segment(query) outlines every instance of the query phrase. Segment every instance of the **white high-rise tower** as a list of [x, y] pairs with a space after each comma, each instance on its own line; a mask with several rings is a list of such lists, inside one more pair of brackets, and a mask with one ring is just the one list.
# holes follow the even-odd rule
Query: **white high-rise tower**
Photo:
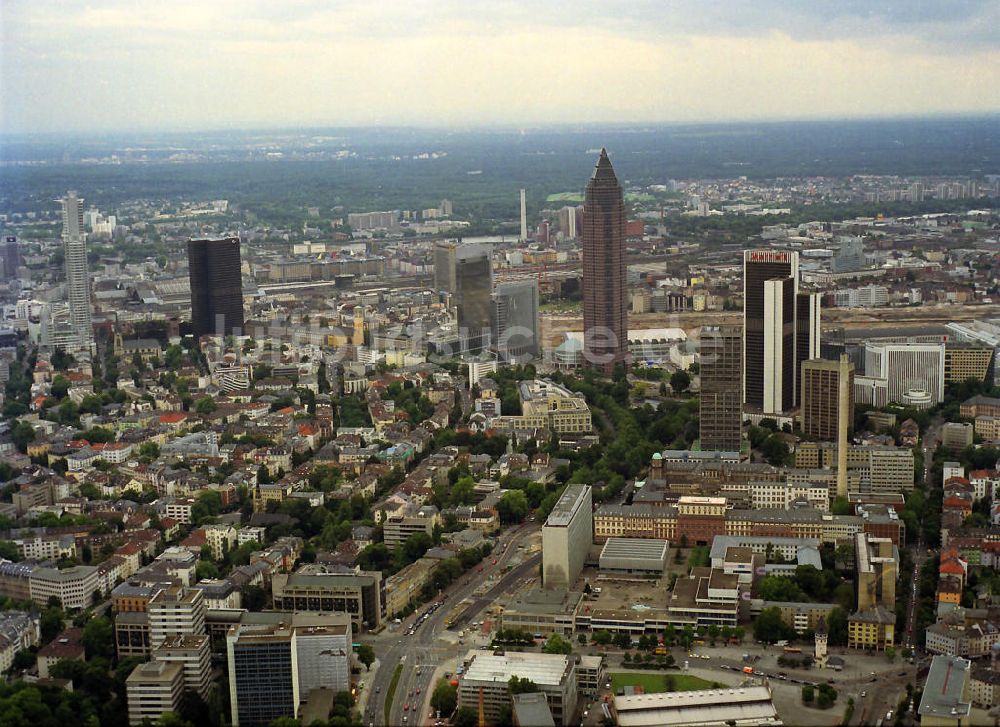
[[528, 235], [527, 230], [526, 199], [526, 189], [520, 189], [520, 240], [523, 241], [527, 240]]
[[69, 311], [69, 323], [75, 334], [76, 342], [81, 349], [91, 349], [93, 344], [90, 286], [83, 216], [83, 199], [77, 196], [76, 191], [69, 191], [61, 201], [63, 218], [63, 235], [67, 299]]

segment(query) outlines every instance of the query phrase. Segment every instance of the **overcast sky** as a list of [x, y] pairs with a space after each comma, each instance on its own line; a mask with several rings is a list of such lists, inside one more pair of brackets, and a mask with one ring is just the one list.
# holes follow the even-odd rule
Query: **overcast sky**
[[0, 132], [88, 131], [363, 125], [531, 125], [550, 122], [669, 122], [883, 116], [1000, 111], [1000, 0], [829, 0], [577, 0], [517, 2], [500, 0], [192, 0], [0, 0]]

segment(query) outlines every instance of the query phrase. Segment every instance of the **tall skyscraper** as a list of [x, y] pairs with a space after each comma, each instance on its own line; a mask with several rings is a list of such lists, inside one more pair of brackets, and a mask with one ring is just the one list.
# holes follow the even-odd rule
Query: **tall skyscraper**
[[801, 362], [819, 356], [820, 297], [815, 293], [799, 293], [798, 252], [782, 250], [749, 250], [744, 253], [743, 401], [746, 408], [757, 413], [780, 414], [790, 411], [799, 404], [799, 376]]
[[801, 382], [802, 398], [800, 412], [803, 433], [824, 441], [833, 441], [838, 440], [841, 416], [847, 422], [849, 429], [853, 411], [854, 367], [846, 353], [837, 361], [816, 358], [804, 362], [801, 369]]
[[451, 293], [457, 311], [460, 344], [463, 353], [476, 353], [490, 346], [492, 278], [492, 246], [484, 243], [464, 243], [453, 241], [442, 241], [435, 244], [435, 283], [438, 290]]
[[742, 410], [741, 400], [742, 360], [742, 329], [737, 326], [702, 326], [700, 333], [700, 378], [701, 384], [700, 407], [700, 444], [703, 451], [740, 451], [741, 445]]
[[257, 622], [251, 614], [229, 629], [226, 639], [232, 723], [241, 727], [265, 726], [278, 717], [294, 717], [315, 689], [327, 689], [336, 692], [349, 691], [352, 648], [351, 616], [345, 613], [307, 613], [297, 612], [276, 623], [268, 619]]
[[795, 387], [793, 405], [797, 407], [801, 405], [802, 394], [800, 378], [803, 362], [820, 357], [820, 339], [821, 297], [819, 293], [799, 292], [796, 297], [796, 316], [795, 367], [793, 376]]
[[2, 248], [0, 248], [0, 259], [3, 265], [3, 280], [8, 281], [16, 278], [21, 261], [20, 248], [16, 236], [6, 236]]
[[220, 239], [192, 239], [188, 241], [188, 256], [192, 311], [192, 328], [195, 339], [205, 335], [231, 335], [242, 332], [244, 325], [244, 316], [241, 269], [240, 240], [237, 236]]
[[520, 207], [520, 239], [522, 242], [527, 240], [528, 233], [527, 232], [526, 196], [526, 190], [522, 188], [519, 195]]
[[564, 206], [559, 211], [559, 226], [563, 239], [570, 240], [577, 238], [577, 218], [575, 206]]
[[625, 228], [625, 210], [622, 189], [618, 182], [606, 150], [602, 150], [593, 174], [586, 188], [582, 232], [584, 328], [584, 364], [610, 375], [618, 363], [628, 365], [627, 281], [624, 238]]
[[232, 725], [240, 727], [264, 727], [280, 717], [297, 717], [300, 703], [298, 648], [295, 629], [283, 623], [257, 626], [234, 625], [227, 635], [227, 651]]
[[542, 573], [543, 587], [547, 589], [562, 588], [571, 590], [580, 574], [593, 539], [592, 489], [590, 485], [568, 485], [542, 527]]
[[521, 362], [538, 356], [539, 349], [538, 332], [538, 316], [539, 298], [538, 285], [535, 279], [502, 283], [497, 285], [492, 297], [492, 331], [493, 341], [499, 360]]
[[90, 349], [93, 344], [93, 328], [92, 324], [90, 286], [85, 236], [83, 222], [83, 199], [77, 196], [76, 191], [69, 191], [65, 198], [61, 199], [63, 222], [63, 241], [67, 299], [69, 311], [69, 324], [73, 331], [77, 346], [82, 349]]

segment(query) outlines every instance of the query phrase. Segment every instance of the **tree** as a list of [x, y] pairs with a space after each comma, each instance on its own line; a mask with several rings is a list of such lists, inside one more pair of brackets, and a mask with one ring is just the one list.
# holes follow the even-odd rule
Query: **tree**
[[789, 457], [789, 449], [787, 444], [779, 435], [771, 435], [761, 446], [761, 452], [768, 463], [774, 466], [783, 466]]
[[36, 434], [34, 428], [26, 422], [21, 421], [17, 421], [13, 426], [11, 430], [12, 441], [18, 450], [24, 454], [27, 450], [27, 445], [35, 440]]
[[98, 657], [112, 660], [115, 654], [114, 629], [110, 620], [105, 617], [97, 617], [89, 620], [83, 628], [82, 641], [88, 659]]
[[834, 499], [831, 508], [832, 515], [848, 515], [852, 514], [852, 509], [846, 497], [839, 496]]
[[538, 687], [535, 682], [528, 678], [524, 678], [513, 675], [508, 682], [509, 693], [513, 695], [524, 693], [533, 693], [538, 691]]
[[797, 602], [806, 601], [805, 596], [793, 578], [776, 575], [762, 577], [759, 584], [759, 593], [761, 598], [766, 601], [785, 602]]
[[827, 626], [828, 630], [828, 643], [832, 646], [846, 646], [848, 642], [848, 614], [844, 609], [838, 606], [832, 609], [830, 613]]
[[521, 522], [529, 510], [529, 506], [527, 498], [524, 492], [520, 490], [510, 490], [501, 497], [497, 503], [497, 509], [500, 517], [501, 523], [506, 524]]
[[174, 370], [179, 369], [184, 357], [184, 350], [180, 345], [172, 344], [166, 350], [164, 356], [164, 363], [167, 368]]
[[456, 712], [454, 717], [451, 722], [452, 727], [477, 727], [479, 721], [477, 711], [470, 707], [462, 707]]
[[208, 396], [197, 399], [195, 407], [196, 411], [199, 415], [205, 416], [214, 412], [217, 407], [213, 398]]
[[21, 649], [14, 654], [11, 669], [16, 671], [19, 670], [29, 669], [34, 666], [37, 660], [37, 656], [36, 653], [28, 649]]
[[837, 699], [838, 694], [836, 690], [828, 684], [824, 682], [818, 685], [817, 706], [820, 708], [825, 709], [831, 707]]
[[454, 712], [457, 705], [457, 687], [451, 685], [449, 681], [445, 680], [441, 680], [435, 688], [431, 696], [430, 704], [432, 708], [446, 718]]
[[763, 610], [754, 623], [754, 635], [757, 640], [768, 643], [774, 643], [777, 641], [796, 637], [794, 629], [786, 625], [781, 618], [781, 611], [776, 607], [772, 607]]
[[0, 558], [15, 562], [21, 560], [20, 553], [15, 543], [9, 540], [0, 540]]
[[360, 643], [357, 649], [358, 660], [365, 665], [366, 671], [370, 670], [370, 666], [375, 660], [375, 655], [373, 647], [369, 644], [365, 643]]
[[409, 536], [403, 543], [401, 547], [401, 552], [406, 565], [417, 561], [433, 546], [433, 542], [430, 536], [423, 532], [417, 532]]
[[146, 458], [151, 461], [157, 458], [160, 453], [160, 447], [156, 442], [148, 441], [141, 444], [138, 449], [138, 455], [143, 458]]
[[[156, 727], [195, 727], [190, 721], [184, 719], [176, 713], [168, 711], [161, 714], [155, 723]], [[275, 720], [272, 725], [276, 724], [281, 720]]]
[[568, 654], [572, 653], [572, 644], [557, 632], [550, 635], [542, 649], [543, 653], [552, 654]]
[[206, 560], [199, 560], [196, 564], [196, 576], [198, 580], [211, 579], [217, 579], [220, 575], [219, 569], [214, 562]]
[[46, 644], [56, 637], [63, 629], [64, 625], [63, 621], [64, 615], [60, 607], [49, 605], [42, 613], [40, 620], [40, 632], [42, 644]]
[[679, 394], [688, 390], [691, 382], [690, 374], [683, 370], [678, 370], [671, 375], [670, 384], [675, 393]]

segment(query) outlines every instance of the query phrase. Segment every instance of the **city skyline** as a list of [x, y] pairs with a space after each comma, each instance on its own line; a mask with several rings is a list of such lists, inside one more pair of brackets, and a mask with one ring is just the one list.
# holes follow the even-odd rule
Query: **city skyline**
[[[0, 114], [0, 132], [17, 132], [289, 127], [317, 125], [449, 125], [652, 122], [833, 118], [989, 112], [1000, 109], [1000, 51], [993, 29], [1000, 21], [996, 3], [968, 2], [949, 8], [893, 2], [876, 8], [851, 3], [817, 12], [803, 3], [777, 5], [741, 3], [717, 9], [690, 3], [631, 3], [626, 7], [585, 2], [570, 13], [560, 4], [493, 6], [444, 3], [432, 9], [399, 3], [273, 6], [261, 3], [175, 3], [168, 9], [152, 3], [35, 3], [9, 3], [4, 10], [0, 75], [8, 102]], [[339, 61], [346, 55], [368, 58], [364, 68], [347, 67]], [[110, 48], [89, 42], [96, 35], [114, 36], [117, 42]], [[596, 83], [602, 95], [586, 93]]]

